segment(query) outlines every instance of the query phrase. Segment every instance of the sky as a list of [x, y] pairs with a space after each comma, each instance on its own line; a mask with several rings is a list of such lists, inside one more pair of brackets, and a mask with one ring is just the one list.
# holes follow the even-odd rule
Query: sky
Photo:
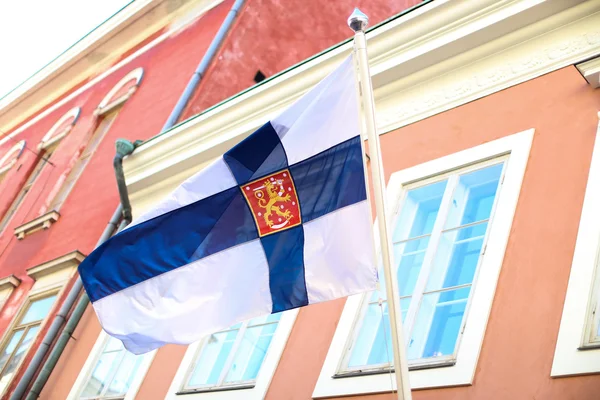
[[132, 0], [0, 0], [0, 99], [4, 96], [116, 12]]

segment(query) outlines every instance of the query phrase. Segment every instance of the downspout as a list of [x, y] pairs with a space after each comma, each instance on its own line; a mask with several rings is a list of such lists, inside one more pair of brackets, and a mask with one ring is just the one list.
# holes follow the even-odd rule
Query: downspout
[[161, 133], [169, 129], [178, 122], [184, 110], [206, 72], [223, 43], [233, 24], [246, 0], [236, 0], [212, 41], [210, 45], [191, 78], [160, 132]]
[[[71, 315], [50, 354], [32, 385], [26, 399], [31, 400], [38, 399], [51, 374], [89, 303], [89, 298], [84, 291], [76, 305], [75, 304], [83, 287], [81, 280], [79, 276], [54, 319], [42, 342], [36, 351], [25, 372], [11, 396], [9, 400], [21, 400], [63, 325], [70, 310], [75, 306]], [[205, 73], [222, 44], [246, 0], [236, 0], [211, 43], [163, 127], [160, 133], [164, 132], [176, 124]], [[132, 217], [130, 204], [122, 166], [123, 158], [131, 153], [142, 141], [137, 141], [133, 144], [120, 138], [116, 143], [117, 153], [113, 161], [119, 191], [120, 203], [95, 247], [99, 246], [111, 237], [121, 216], [123, 220], [116, 231], [120, 231], [130, 222]]]
[[[84, 286], [79, 276], [76, 281], [53, 321], [43, 340], [10, 398], [12, 400], [20, 400], [23, 396], [33, 377], [44, 359], [54, 340], [58, 337], [49, 356], [35, 380], [26, 398], [31, 399], [37, 399], [51, 374], [70, 339], [89, 303], [89, 298], [85, 292], [80, 295]], [[132, 153], [141, 141], [133, 143], [123, 139], [117, 139], [116, 144], [117, 151], [113, 163], [121, 201], [95, 247], [99, 246], [111, 237], [114, 233], [118, 232], [131, 222], [131, 206], [128, 198], [122, 163], [124, 157]], [[66, 322], [66, 317], [75, 304], [75, 308]], [[64, 329], [58, 334], [65, 321]], [[120, 219], [122, 221], [117, 228]]]
[[[18, 384], [10, 398], [12, 400], [20, 400], [28, 386], [45, 357], [53, 342], [63, 325], [71, 309], [76, 302], [83, 287], [81, 279], [78, 277], [70, 292], [61, 306], [47, 332]], [[96, 247], [108, 239], [114, 232], [121, 217], [122, 209], [121, 205], [119, 204], [98, 242]]]

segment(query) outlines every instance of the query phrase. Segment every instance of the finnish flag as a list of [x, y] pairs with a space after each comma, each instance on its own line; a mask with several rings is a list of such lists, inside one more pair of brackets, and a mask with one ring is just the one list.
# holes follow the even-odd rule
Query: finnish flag
[[267, 123], [210, 165], [186, 181], [167, 198], [95, 250], [78, 266], [81, 278], [102, 326], [107, 333], [121, 340], [128, 350], [136, 354], [145, 353], [168, 343], [188, 344], [241, 321], [375, 289], [377, 278], [373, 246], [370, 209], [368, 205], [361, 146], [358, 105], [352, 59], [348, 58], [331, 74], [279, 116]]

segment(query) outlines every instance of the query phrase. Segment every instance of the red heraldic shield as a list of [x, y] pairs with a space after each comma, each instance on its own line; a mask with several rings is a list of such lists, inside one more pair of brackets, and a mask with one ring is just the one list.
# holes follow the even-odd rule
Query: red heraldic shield
[[300, 208], [296, 191], [293, 181], [287, 169], [259, 179], [241, 186], [242, 191], [249, 205], [253, 215], [261, 237], [267, 235], [291, 228], [301, 224], [301, 217]]

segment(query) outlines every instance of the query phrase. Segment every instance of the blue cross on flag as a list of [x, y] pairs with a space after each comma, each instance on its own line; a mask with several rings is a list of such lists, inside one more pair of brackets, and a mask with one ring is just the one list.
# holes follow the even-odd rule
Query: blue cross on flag
[[122, 341], [128, 350], [139, 355], [168, 343], [189, 344], [209, 334], [245, 320], [375, 289], [377, 279], [371, 225], [371, 215], [367, 200], [360, 134], [358, 105], [352, 59], [348, 58], [338, 68], [278, 117], [273, 119], [197, 174], [186, 181], [153, 209], [138, 218], [124, 230], [100, 246], [81, 263], [79, 270], [87, 293], [106, 332]]

